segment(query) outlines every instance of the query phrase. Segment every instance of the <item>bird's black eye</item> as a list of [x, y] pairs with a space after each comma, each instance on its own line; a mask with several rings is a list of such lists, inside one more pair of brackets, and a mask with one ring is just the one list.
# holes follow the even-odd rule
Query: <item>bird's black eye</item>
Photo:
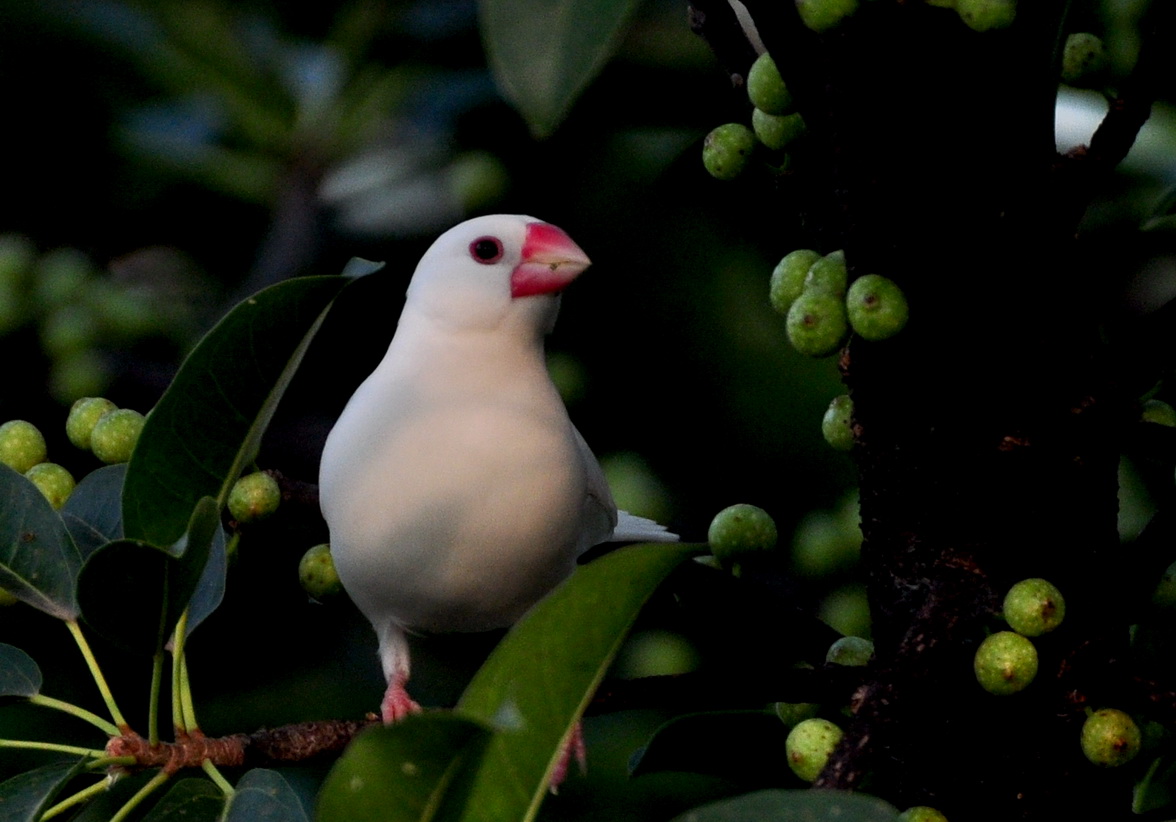
[[471, 243], [469, 248], [471, 256], [477, 261], [484, 264], [492, 264], [500, 260], [503, 255], [503, 247], [501, 241], [493, 237], [486, 236], [477, 239]]

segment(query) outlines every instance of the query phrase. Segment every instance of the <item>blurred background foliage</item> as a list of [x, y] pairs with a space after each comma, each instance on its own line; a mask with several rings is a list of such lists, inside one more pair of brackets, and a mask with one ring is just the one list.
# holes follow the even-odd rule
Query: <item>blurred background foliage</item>
[[[684, 4], [673, 0], [637, 2], [612, 57], [551, 134], [540, 140], [494, 84], [472, 0], [331, 1], [312, 4], [199, 0], [0, 0], [0, 80], [7, 112], [0, 138], [6, 160], [0, 211], [0, 357], [8, 366], [0, 417], [34, 420], [50, 439], [50, 458], [82, 475], [94, 467], [63, 438], [66, 407], [78, 396], [103, 393], [120, 405], [150, 410], [190, 344], [238, 299], [291, 275], [338, 273], [351, 256], [387, 261], [387, 268], [350, 290], [331, 315], [272, 427], [258, 464], [313, 483], [320, 449], [336, 414], [391, 339], [411, 269], [434, 235], [467, 216], [489, 212], [529, 213], [564, 227], [593, 258], [593, 269], [569, 291], [548, 350], [574, 420], [600, 456], [623, 508], [657, 517], [691, 540], [702, 540], [714, 512], [745, 501], [767, 508], [794, 549], [787, 593], [845, 633], [868, 634], [868, 618], [853, 569], [858, 543], [851, 460], [825, 445], [818, 427], [826, 405], [841, 389], [835, 364], [796, 355], [767, 302], [768, 273], [783, 253], [809, 244], [785, 180], [762, 178], [723, 183], [708, 178], [698, 158], [702, 137], [719, 122], [747, 119], [749, 106], [687, 24]], [[245, 534], [224, 609], [190, 648], [194, 685], [206, 729], [213, 735], [308, 719], [357, 716], [375, 707], [382, 689], [370, 628], [348, 603], [310, 603], [297, 585], [297, 558], [326, 532], [314, 516], [275, 519]], [[1105, 319], [1110, 330], [1176, 296], [1176, 229], [1163, 194], [1176, 180], [1176, 114], [1164, 103], [1103, 200], [1090, 211], [1084, 242], [1088, 271], [1054, 273], [1061, 287], [1111, 287]], [[587, 726], [591, 773], [565, 785], [564, 818], [626, 807], [635, 819], [685, 806], [724, 786], [659, 774], [628, 782], [624, 762], [664, 715], [644, 712], [595, 718]], [[79, 666], [54, 622], [17, 605], [0, 611], [0, 636], [38, 658], [60, 697], [92, 702]], [[705, 648], [674, 631], [671, 602], [656, 603], [617, 666], [620, 676], [672, 672], [709, 664]], [[450, 704], [494, 636], [422, 639], [415, 685], [424, 704]], [[1103, 33], [1120, 72], [1133, 61], [1139, 1], [1108, 0], [1085, 11], [1078, 27]], [[1058, 119], [1061, 148], [1084, 141], [1105, 107], [1099, 94], [1063, 90]], [[104, 647], [125, 687], [141, 689], [148, 678], [142, 661]], [[1126, 466], [1124, 517], [1139, 522], [1148, 502]], [[53, 717], [8, 709], [0, 717], [6, 737]]]

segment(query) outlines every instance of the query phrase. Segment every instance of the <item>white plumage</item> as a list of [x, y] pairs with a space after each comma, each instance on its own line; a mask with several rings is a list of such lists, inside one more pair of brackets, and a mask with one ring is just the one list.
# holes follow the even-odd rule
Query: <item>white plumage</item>
[[658, 524], [620, 512], [621, 521], [598, 462], [571, 422], [546, 369], [542, 339], [555, 323], [560, 291], [590, 264], [584, 252], [560, 229], [525, 215], [496, 215], [472, 219], [447, 231], [428, 249], [415, 270], [396, 332], [383, 361], [354, 394], [327, 439], [320, 468], [320, 504], [330, 529], [332, 554], [345, 589], [376, 629], [388, 689], [381, 708], [386, 722], [417, 708], [403, 688], [410, 671], [405, 631], [475, 631], [507, 626], [573, 571], [577, 556], [603, 541], [676, 540]]

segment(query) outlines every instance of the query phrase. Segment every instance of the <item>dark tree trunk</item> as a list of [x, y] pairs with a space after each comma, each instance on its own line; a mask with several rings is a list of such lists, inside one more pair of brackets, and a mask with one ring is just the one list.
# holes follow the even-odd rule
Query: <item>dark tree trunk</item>
[[[880, 343], [854, 338], [842, 354], [841, 369], [853, 401], [867, 580], [876, 650], [871, 679], [857, 691], [845, 739], [817, 786], [869, 790], [899, 805], [936, 805], [952, 820], [1108, 818], [1130, 817], [1131, 781], [1122, 769], [1097, 769], [1080, 751], [1079, 734], [1087, 707], [1135, 707], [1126, 662], [1133, 588], [1117, 535], [1117, 470], [1123, 432], [1135, 407], [1116, 385], [1100, 340], [1100, 308], [1111, 292], [1109, 279], [1084, 267], [1075, 235], [1090, 194], [1125, 152], [1148, 111], [1147, 97], [1120, 101], [1090, 150], [1059, 158], [1054, 145], [1054, 103], [1058, 80], [1057, 49], [1066, 2], [1023, 3], [1010, 30], [977, 34], [949, 10], [918, 3], [866, 3], [846, 26], [819, 37], [803, 27], [789, 2], [749, 0], [746, 4], [809, 125], [810, 137], [794, 156], [795, 185], [808, 187], [806, 220], [821, 253], [844, 247], [851, 274], [881, 273], [901, 285], [910, 302], [911, 322], [897, 337]], [[1040, 674], [1025, 692], [1001, 697], [982, 691], [972, 671], [973, 652], [989, 631], [1005, 628], [998, 615], [1005, 591], [1019, 579], [1041, 576], [1055, 582], [1068, 601], [1062, 628], [1038, 640]], [[694, 3], [704, 16], [725, 14], [719, 3]]]

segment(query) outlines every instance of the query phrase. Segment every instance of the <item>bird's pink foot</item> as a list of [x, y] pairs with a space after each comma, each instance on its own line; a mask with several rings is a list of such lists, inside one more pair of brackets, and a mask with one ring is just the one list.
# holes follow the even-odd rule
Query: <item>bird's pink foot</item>
[[389, 683], [381, 704], [381, 716], [384, 724], [392, 724], [410, 714], [420, 712], [421, 708], [408, 694], [405, 688], [406, 677], [395, 676]]
[[573, 728], [562, 749], [551, 775], [549, 789], [553, 794], [558, 793], [558, 788], [566, 778], [573, 758], [574, 757], [579, 766], [581, 774], [586, 773], [587, 765], [586, 748], [583, 735], [582, 724], [578, 721]]

